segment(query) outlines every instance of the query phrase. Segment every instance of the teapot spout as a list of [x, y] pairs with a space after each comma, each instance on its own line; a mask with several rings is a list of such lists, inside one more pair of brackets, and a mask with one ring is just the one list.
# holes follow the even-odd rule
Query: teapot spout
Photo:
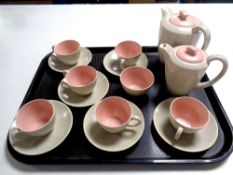
[[170, 58], [171, 55], [169, 54], [171, 53], [173, 49], [172, 46], [166, 43], [161, 43], [159, 46], [159, 53], [160, 61], [164, 63], [165, 61], [166, 63], [166, 60]]
[[168, 15], [172, 14], [172, 12], [170, 8], [161, 8], [162, 16], [164, 17]]

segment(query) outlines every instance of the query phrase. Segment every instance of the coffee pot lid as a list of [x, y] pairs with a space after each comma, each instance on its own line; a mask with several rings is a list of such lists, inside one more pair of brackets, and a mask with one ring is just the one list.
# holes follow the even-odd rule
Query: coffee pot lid
[[179, 46], [176, 53], [176, 56], [183, 61], [189, 63], [198, 63], [202, 62], [205, 58], [206, 57], [204, 53], [201, 49], [195, 47], [195, 46], [190, 45], [186, 45], [184, 46]]
[[180, 27], [192, 27], [196, 25], [197, 23], [197, 18], [188, 14], [185, 10], [181, 10], [180, 9], [179, 14], [171, 16], [169, 20], [172, 24]]

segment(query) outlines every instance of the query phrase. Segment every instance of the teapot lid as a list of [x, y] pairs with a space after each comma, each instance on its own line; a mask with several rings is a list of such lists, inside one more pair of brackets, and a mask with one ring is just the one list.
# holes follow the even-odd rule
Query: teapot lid
[[181, 10], [180, 9], [179, 14], [175, 15], [171, 17], [170, 17], [169, 21], [173, 24], [180, 27], [191, 27], [196, 25], [197, 23], [197, 18], [188, 14], [185, 10]]
[[201, 49], [196, 48], [195, 46], [190, 45], [187, 45], [183, 46], [179, 46], [177, 50], [176, 54], [178, 58], [185, 62], [192, 63], [198, 63], [202, 62], [205, 58], [206, 57], [204, 53]]

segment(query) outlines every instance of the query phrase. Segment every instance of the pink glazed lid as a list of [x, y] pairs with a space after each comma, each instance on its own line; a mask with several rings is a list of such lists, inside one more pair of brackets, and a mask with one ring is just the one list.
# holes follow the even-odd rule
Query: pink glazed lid
[[202, 62], [205, 58], [205, 56], [204, 52], [200, 49], [196, 48], [195, 46], [189, 45], [184, 45], [186, 46], [182, 46], [178, 47], [176, 54], [178, 58], [185, 62], [192, 63], [198, 63]]
[[181, 27], [192, 27], [196, 25], [198, 21], [196, 17], [190, 15], [184, 10], [180, 10], [178, 15], [173, 15], [175, 16], [170, 17], [169, 21], [174, 25]]

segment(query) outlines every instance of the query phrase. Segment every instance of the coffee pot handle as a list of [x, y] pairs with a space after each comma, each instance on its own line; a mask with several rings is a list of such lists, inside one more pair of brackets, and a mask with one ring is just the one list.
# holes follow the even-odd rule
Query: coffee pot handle
[[203, 25], [198, 25], [196, 26], [192, 29], [193, 34], [194, 33], [196, 33], [200, 31], [202, 32], [204, 36], [204, 40], [203, 44], [201, 48], [202, 50], [206, 50], [209, 45], [211, 37], [209, 29]]
[[217, 76], [216, 76], [212, 79], [204, 82], [200, 82], [197, 84], [197, 88], [205, 88], [210, 86], [216, 82], [224, 76], [228, 68], [228, 62], [226, 58], [224, 56], [220, 55], [212, 55], [207, 57], [207, 61], [208, 65], [213, 61], [215, 61], [216, 60], [221, 62], [222, 64], [223, 65], [221, 70]]

